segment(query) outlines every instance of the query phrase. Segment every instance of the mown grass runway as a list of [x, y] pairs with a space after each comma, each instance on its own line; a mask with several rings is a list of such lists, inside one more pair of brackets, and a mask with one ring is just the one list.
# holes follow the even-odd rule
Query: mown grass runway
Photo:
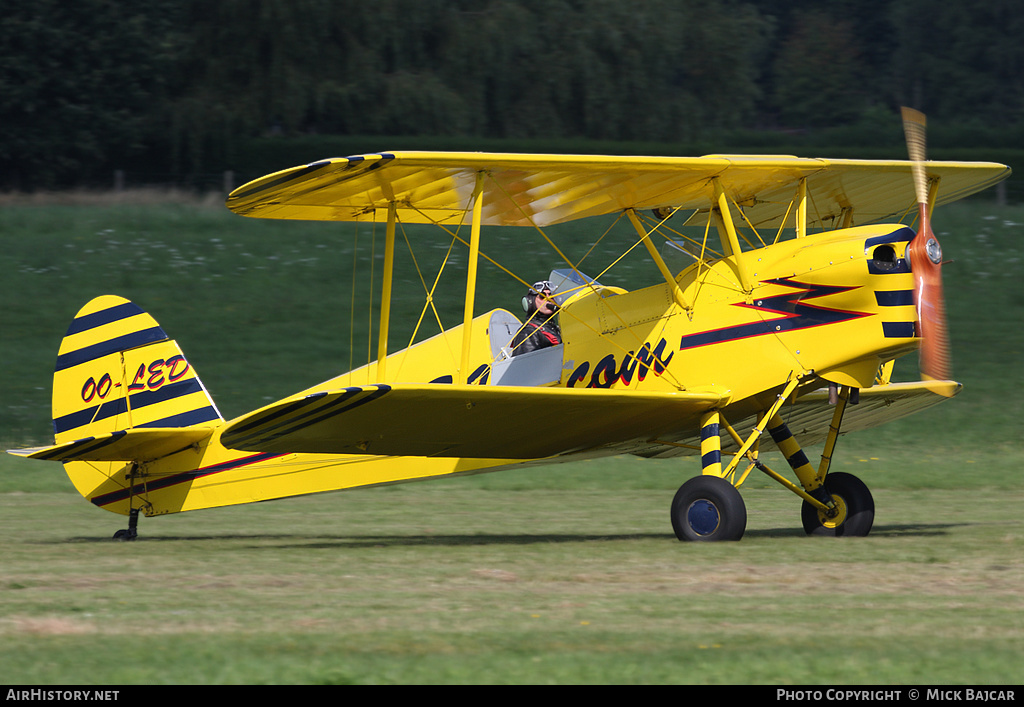
[[[856, 473], [874, 490], [878, 513], [871, 537], [836, 541], [803, 536], [797, 498], [759, 477], [743, 487], [749, 513], [748, 532], [739, 544], [679, 544], [669, 528], [668, 507], [676, 487], [698, 469], [692, 460], [657, 462], [622, 458], [513, 471], [477, 477], [358, 491], [143, 520], [135, 544], [109, 541], [124, 519], [93, 508], [72, 490], [58, 465], [0, 458], [0, 679], [10, 684], [309, 683], [555, 683], [992, 684], [1017, 682], [1024, 651], [1024, 539], [1020, 389], [1024, 331], [1024, 208], [1001, 209], [982, 202], [949, 207], [936, 215], [936, 228], [952, 263], [946, 276], [956, 377], [966, 385], [961, 396], [927, 413], [840, 442], [835, 468]], [[376, 315], [365, 311], [369, 263], [380, 260], [379, 234], [327, 224], [276, 224], [239, 219], [214, 207], [182, 203], [98, 206], [4, 205], [0, 243], [0, 440], [8, 447], [49, 441], [49, 381], [58, 343], [73, 313], [92, 296], [111, 292], [136, 300], [178, 340], [228, 418], [365, 361], [366, 331]], [[537, 245], [494, 243], [508, 265], [528, 279], [552, 266]], [[515, 305], [518, 283], [494, 274], [484, 307]], [[416, 251], [420, 268], [436, 274], [446, 243]], [[452, 269], [451, 309], [440, 314], [459, 318], [463, 271]], [[643, 263], [618, 272], [630, 288], [643, 282]], [[405, 291], [424, 292], [414, 268], [400, 274]], [[415, 321], [420, 307], [403, 301], [396, 316]]]
[[881, 512], [874, 533], [867, 539], [832, 541], [804, 537], [792, 496], [763, 487], [745, 493], [751, 519], [743, 541], [721, 545], [680, 544], [666, 527], [671, 474], [662, 472], [665, 488], [608, 490], [600, 477], [630, 469], [627, 463], [597, 469], [565, 469], [575, 488], [484, 489], [470, 480], [360, 491], [152, 520], [135, 544], [109, 541], [109, 521], [68, 493], [2, 495], [4, 570], [0, 588], [3, 680], [18, 683], [462, 683], [929, 684], [1018, 682], [1023, 636], [1020, 491], [998, 494], [981, 512], [958, 491], [875, 491]]

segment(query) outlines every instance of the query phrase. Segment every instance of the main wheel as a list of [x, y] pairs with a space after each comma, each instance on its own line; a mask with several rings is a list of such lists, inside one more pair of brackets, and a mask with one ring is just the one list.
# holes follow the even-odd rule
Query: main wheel
[[872, 528], [875, 510], [872, 496], [866, 485], [857, 477], [847, 473], [835, 472], [827, 475], [823, 486], [831, 496], [836, 506], [836, 514], [832, 517], [805, 501], [800, 512], [804, 528], [808, 535], [861, 537], [867, 536]]
[[721, 477], [702, 475], [692, 478], [682, 485], [673, 499], [671, 510], [672, 525], [676, 535], [681, 541], [705, 541], [738, 540], [742, 538], [746, 524], [746, 509], [740, 493], [732, 484]]

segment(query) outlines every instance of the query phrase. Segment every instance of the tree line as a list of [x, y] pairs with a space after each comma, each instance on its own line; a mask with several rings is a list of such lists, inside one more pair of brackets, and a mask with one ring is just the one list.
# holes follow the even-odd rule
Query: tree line
[[135, 0], [0, 0], [0, 188], [27, 189], [83, 184], [128, 163], [173, 175], [231, 169], [245, 140], [280, 135], [411, 135], [688, 143], [730, 129], [806, 131], [887, 119], [899, 104], [918, 106], [934, 119], [962, 125], [1017, 126], [1024, 117], [1024, 8], [1017, 0], [931, 2], [926, 0], [589, 0]]

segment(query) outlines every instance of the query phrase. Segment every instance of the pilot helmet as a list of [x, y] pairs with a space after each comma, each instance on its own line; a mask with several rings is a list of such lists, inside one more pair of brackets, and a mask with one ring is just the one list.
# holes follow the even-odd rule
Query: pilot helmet
[[532, 315], [536, 310], [535, 299], [537, 295], [541, 294], [546, 290], [553, 295], [557, 288], [549, 281], [543, 280], [534, 283], [523, 297], [522, 302], [523, 308], [526, 313]]

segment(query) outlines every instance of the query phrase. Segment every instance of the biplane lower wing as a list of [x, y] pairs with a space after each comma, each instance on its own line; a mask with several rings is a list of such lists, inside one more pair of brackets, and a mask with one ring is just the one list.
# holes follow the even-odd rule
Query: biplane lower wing
[[406, 456], [529, 459], [546, 458], [655, 437], [672, 429], [697, 426], [701, 413], [723, 403], [722, 395], [685, 392], [649, 393], [630, 391], [427, 384], [357, 386], [285, 400], [230, 423], [221, 436], [222, 445], [239, 450], [274, 453], [371, 454]]
[[[939, 404], [960, 392], [962, 385], [954, 381], [918, 381], [875, 386], [859, 391], [859, 403], [847, 407], [841, 428], [844, 434], [874, 428]], [[817, 390], [799, 399], [791, 409], [784, 409], [783, 414], [793, 434], [802, 445], [811, 445], [823, 442], [827, 435], [833, 409], [828, 403], [828, 390]]]
[[[918, 381], [877, 385], [859, 391], [859, 402], [846, 408], [841, 427], [841, 434], [871, 429], [940, 404], [961, 391], [963, 385], [954, 381]], [[799, 397], [794, 403], [784, 407], [780, 412], [794, 438], [803, 447], [824, 443], [833, 419], [834, 406], [829, 403], [828, 389], [819, 389]], [[700, 455], [700, 437], [695, 430], [693, 435], [674, 440], [673, 445], [666, 445], [660, 440], [639, 444], [627, 452], [638, 456], [652, 458], [663, 458]], [[759, 421], [755, 415], [730, 421], [741, 436], [746, 437]], [[734, 450], [738, 447], [728, 435], [723, 435], [722, 450]], [[763, 437], [770, 440], [770, 433], [765, 429]]]

